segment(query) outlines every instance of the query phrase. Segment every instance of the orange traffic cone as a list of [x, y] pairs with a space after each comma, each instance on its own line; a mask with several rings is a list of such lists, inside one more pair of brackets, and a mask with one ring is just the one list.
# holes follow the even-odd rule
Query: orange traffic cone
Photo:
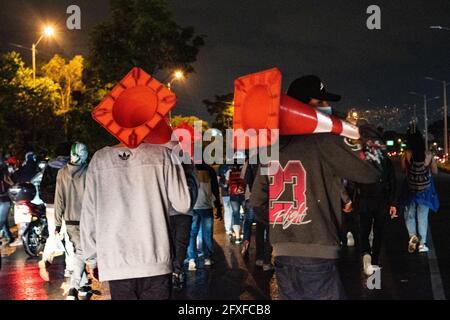
[[[143, 70], [139, 68], [135, 67], [122, 79], [93, 111], [92, 115], [94, 119], [109, 132], [129, 148], [135, 148], [149, 136], [147, 140], [160, 141], [166, 139], [168, 130], [166, 121], [162, 121], [168, 113], [176, 104], [176, 98], [175, 94], [158, 81]], [[159, 137], [160, 133], [165, 136]]]
[[[276, 68], [240, 77], [235, 82], [234, 109], [234, 118], [233, 127], [235, 131], [233, 146], [241, 146], [250, 147], [250, 140], [258, 136], [257, 146], [268, 146], [276, 142], [276, 137], [272, 136], [270, 130], [278, 129], [280, 135], [298, 135], [318, 133], [333, 133], [353, 139], [359, 139], [359, 131], [357, 127], [334, 116], [329, 116], [318, 111], [308, 105], [286, 95], [281, 95], [281, 72]], [[267, 130], [267, 135], [262, 139], [260, 134], [262, 130]], [[245, 139], [245, 143], [239, 144], [238, 139]], [[256, 130], [256, 132], [245, 133], [250, 129]], [[243, 130], [236, 132], [239, 128]]]

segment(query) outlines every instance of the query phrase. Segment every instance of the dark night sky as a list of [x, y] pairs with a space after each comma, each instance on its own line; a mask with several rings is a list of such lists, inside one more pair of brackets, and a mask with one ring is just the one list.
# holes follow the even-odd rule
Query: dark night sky
[[[425, 92], [431, 95], [442, 94], [439, 84], [423, 80], [428, 75], [450, 81], [450, 31], [428, 29], [430, 25], [450, 26], [450, 0], [370, 0], [296, 0], [288, 1], [240, 0], [215, 1], [209, 0], [170, 0], [170, 5], [174, 12], [176, 21], [182, 26], [193, 25], [198, 33], [207, 35], [206, 45], [201, 51], [195, 66], [196, 72], [183, 83], [174, 83], [174, 89], [179, 97], [178, 110], [184, 114], [190, 113], [206, 117], [200, 100], [233, 91], [233, 79], [239, 76], [276, 66], [283, 72], [283, 85], [286, 89], [290, 81], [301, 75], [313, 73], [321, 77], [329, 91], [342, 94], [345, 99], [333, 106], [343, 111], [352, 106], [373, 108], [377, 105], [401, 106], [405, 104], [420, 103], [419, 98], [408, 95], [409, 91]], [[65, 26], [67, 5], [78, 4], [82, 11], [82, 31], [60, 30], [58, 45], [42, 43], [40, 55], [45, 58], [57, 53], [68, 55], [87, 52], [87, 36], [92, 26], [108, 16], [108, 1], [46, 0], [33, 1], [17, 0], [0, 0], [0, 51], [16, 49], [31, 60], [29, 51], [11, 46], [11, 43], [29, 46], [38, 36], [36, 26], [41, 22], [58, 20], [61, 26]], [[366, 8], [372, 4], [380, 5], [382, 13], [382, 30], [369, 31], [366, 26]], [[435, 102], [431, 108], [431, 113], [440, 106], [441, 102]]]

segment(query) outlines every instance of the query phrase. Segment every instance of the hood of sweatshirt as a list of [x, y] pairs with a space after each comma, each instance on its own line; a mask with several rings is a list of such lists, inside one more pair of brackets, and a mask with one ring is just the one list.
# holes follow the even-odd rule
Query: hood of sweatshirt
[[77, 178], [78, 178], [83, 175], [83, 174], [87, 169], [88, 164], [84, 164], [79, 166], [73, 165], [69, 163], [67, 166], [67, 169], [72, 179]]

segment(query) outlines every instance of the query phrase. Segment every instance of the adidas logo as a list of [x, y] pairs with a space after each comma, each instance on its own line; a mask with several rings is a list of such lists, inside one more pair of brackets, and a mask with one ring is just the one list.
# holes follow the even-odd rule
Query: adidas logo
[[128, 160], [131, 154], [132, 153], [128, 153], [124, 152], [123, 153], [118, 155], [121, 160]]

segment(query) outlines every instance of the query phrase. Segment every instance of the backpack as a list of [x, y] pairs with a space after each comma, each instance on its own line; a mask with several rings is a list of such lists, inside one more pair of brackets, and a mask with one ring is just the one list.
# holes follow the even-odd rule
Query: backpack
[[241, 178], [241, 172], [239, 169], [233, 168], [230, 173], [229, 178], [228, 187], [229, 185], [229, 192], [231, 196], [236, 196], [243, 195], [245, 194], [246, 186], [244, 179]]
[[414, 192], [420, 192], [424, 191], [430, 187], [431, 183], [431, 178], [432, 180], [430, 168], [427, 165], [426, 167], [424, 162], [418, 162], [412, 161], [411, 165], [408, 167], [407, 176], [407, 181], [409, 189]]

